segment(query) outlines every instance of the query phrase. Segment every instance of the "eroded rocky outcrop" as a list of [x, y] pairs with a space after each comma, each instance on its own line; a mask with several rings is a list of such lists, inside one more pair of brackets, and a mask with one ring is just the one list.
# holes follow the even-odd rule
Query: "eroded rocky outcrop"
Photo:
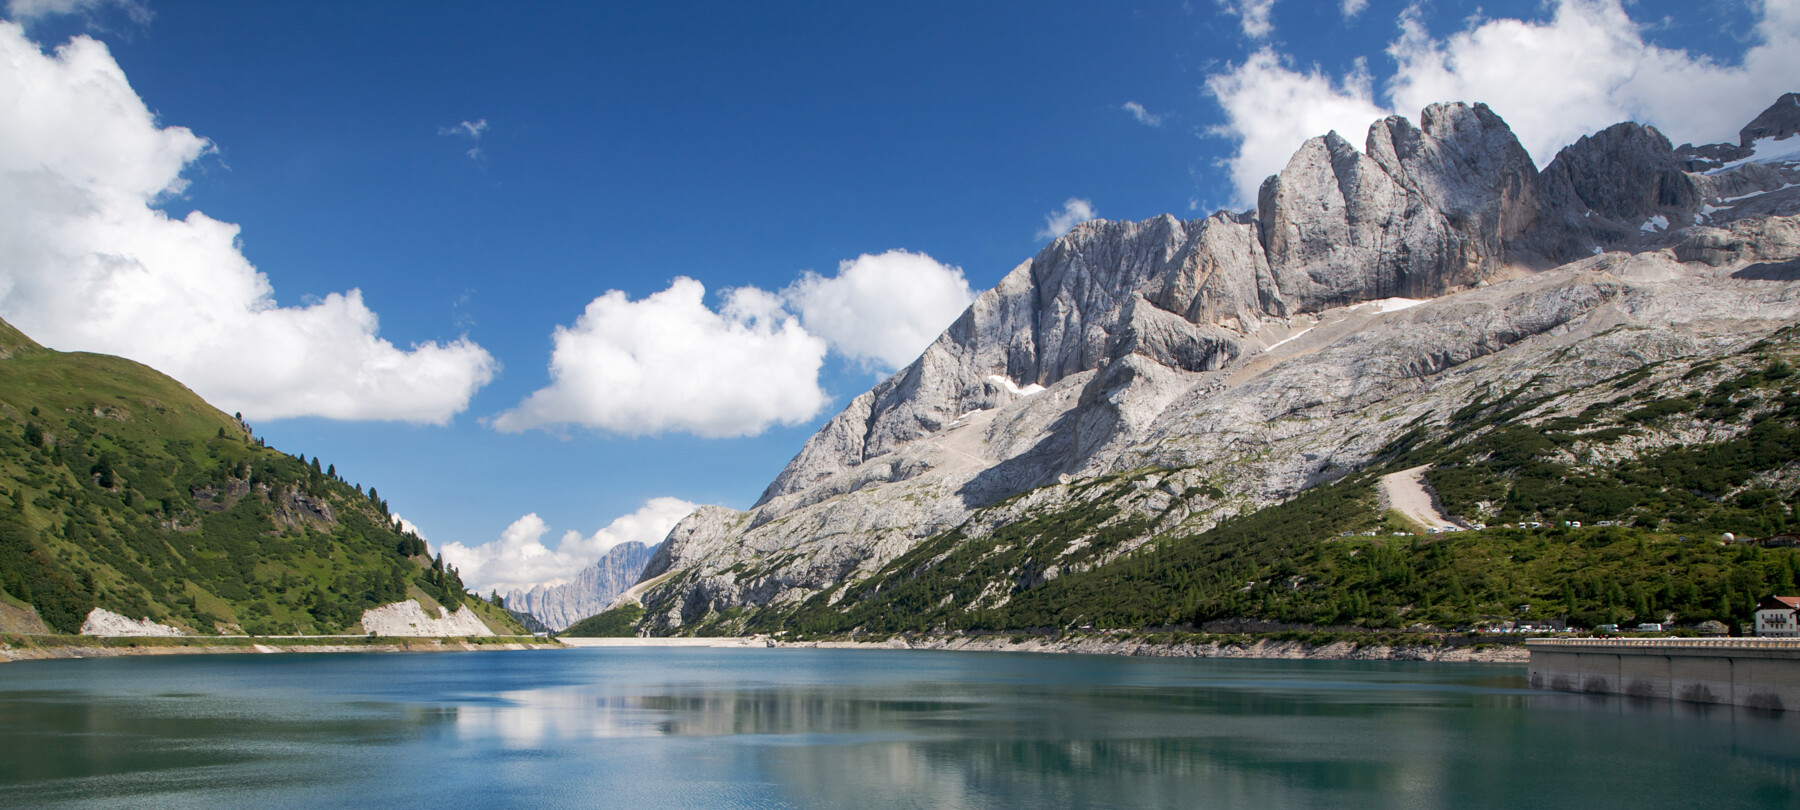
[[429, 616], [417, 601], [410, 599], [365, 610], [360, 621], [363, 628], [370, 635], [416, 637], [454, 637], [487, 636], [495, 634], [467, 605], [462, 605], [453, 613], [441, 606], [437, 607], [437, 616]]
[[117, 637], [180, 637], [191, 634], [180, 628], [155, 622], [147, 617], [135, 619], [97, 607], [88, 612], [79, 634], [86, 636]]

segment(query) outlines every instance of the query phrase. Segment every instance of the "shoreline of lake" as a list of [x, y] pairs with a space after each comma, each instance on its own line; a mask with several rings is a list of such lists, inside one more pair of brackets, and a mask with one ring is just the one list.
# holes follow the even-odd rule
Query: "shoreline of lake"
[[548, 641], [415, 637], [224, 637], [202, 638], [26, 636], [0, 635], [0, 662], [156, 655], [381, 652], [453, 652], [487, 650], [545, 650], [587, 648], [744, 648], [937, 650], [959, 652], [1005, 652], [1179, 658], [1299, 660], [1417, 661], [1426, 662], [1517, 664], [1529, 662], [1529, 650], [1517, 643], [1392, 643], [1387, 639], [1355, 640], [1340, 638], [1321, 643], [1297, 639], [1243, 636], [1229, 638], [1157, 639], [1157, 634], [1026, 636], [988, 635], [896, 636], [876, 641], [839, 640], [787, 641], [759, 635], [736, 637], [666, 637], [562, 638]]
[[510, 640], [518, 637], [466, 638], [392, 637], [102, 637], [5, 634], [0, 636], [0, 662], [169, 655], [383, 652], [453, 652], [487, 650], [542, 650], [561, 649], [565, 646], [557, 642]]
[[1529, 651], [1521, 644], [1387, 644], [1337, 640], [1322, 644], [1271, 638], [1244, 639], [1245, 643], [1215, 640], [1202, 642], [1159, 641], [1146, 637], [1067, 636], [1054, 639], [997, 635], [951, 635], [910, 638], [897, 636], [878, 641], [823, 640], [819, 641], [785, 641], [762, 636], [734, 637], [667, 637], [561, 638], [565, 646], [633, 648], [658, 647], [723, 648], [876, 649], [1107, 655], [1134, 657], [1210, 658], [1288, 660], [1377, 660], [1470, 663], [1522, 664], [1529, 661]]

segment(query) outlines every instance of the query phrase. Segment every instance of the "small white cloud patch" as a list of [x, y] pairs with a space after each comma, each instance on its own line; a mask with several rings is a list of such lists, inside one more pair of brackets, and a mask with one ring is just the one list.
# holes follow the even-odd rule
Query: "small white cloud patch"
[[1271, 16], [1275, 0], [1217, 0], [1219, 6], [1225, 12], [1239, 17], [1242, 30], [1245, 36], [1255, 40], [1265, 39], [1272, 33], [1273, 27]]
[[8, 16], [15, 21], [32, 22], [59, 16], [74, 15], [92, 16], [108, 8], [114, 8], [122, 12], [131, 22], [141, 25], [148, 24], [153, 14], [142, 0], [9, 0], [7, 7]]
[[1139, 123], [1152, 127], [1160, 127], [1163, 122], [1163, 116], [1151, 113], [1140, 103], [1133, 101], [1129, 101], [1121, 105], [1121, 109], [1132, 115]]
[[478, 119], [472, 122], [465, 120], [456, 125], [447, 127], [440, 127], [437, 133], [441, 136], [449, 136], [468, 137], [474, 144], [466, 153], [471, 159], [480, 162], [485, 158], [485, 154], [480, 147], [479, 143], [483, 135], [489, 128], [488, 122], [484, 119]]
[[1045, 226], [1036, 233], [1037, 239], [1053, 239], [1061, 236], [1079, 224], [1096, 219], [1096, 211], [1091, 201], [1079, 198], [1070, 198], [1064, 202], [1062, 210], [1045, 215]]
[[975, 296], [960, 268], [943, 265], [925, 254], [896, 250], [841, 262], [836, 277], [826, 278], [808, 271], [781, 292], [788, 306], [798, 312], [807, 331], [828, 341], [833, 349], [845, 357], [869, 367], [894, 370], [911, 362], [970, 305]]

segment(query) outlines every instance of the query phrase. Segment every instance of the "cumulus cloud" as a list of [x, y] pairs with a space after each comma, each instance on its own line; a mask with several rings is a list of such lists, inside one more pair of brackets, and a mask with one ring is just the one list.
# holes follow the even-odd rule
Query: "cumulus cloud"
[[1340, 11], [1344, 18], [1351, 19], [1359, 15], [1367, 6], [1369, 0], [1341, 0]]
[[551, 529], [536, 513], [527, 514], [509, 525], [496, 540], [473, 546], [451, 541], [441, 548], [445, 562], [455, 566], [466, 586], [474, 593], [530, 589], [534, 586], [564, 584], [592, 565], [611, 548], [628, 540], [653, 545], [662, 541], [675, 524], [697, 508], [696, 504], [670, 496], [651, 499], [635, 512], [618, 518], [589, 536], [573, 530], [565, 531], [553, 550], [542, 542]]
[[181, 171], [212, 148], [209, 142], [183, 127], [160, 127], [103, 44], [81, 36], [46, 55], [15, 22], [0, 23], [0, 108], [8, 112], [0, 118], [0, 315], [47, 346], [120, 355], [146, 363], [181, 380], [218, 407], [263, 419], [302, 416], [444, 423], [466, 408], [473, 392], [490, 380], [498, 366], [488, 352], [466, 338], [398, 348], [378, 335], [378, 320], [356, 289], [332, 294], [303, 306], [279, 306], [269, 280], [239, 251], [239, 228], [196, 211], [177, 219], [155, 208], [187, 187]]
[[1271, 15], [1275, 0], [1218, 0], [1218, 4], [1225, 12], [1239, 17], [1242, 30], [1247, 37], [1258, 40], [1267, 38], [1272, 32], [1273, 26]]
[[781, 293], [809, 332], [823, 338], [840, 354], [865, 366], [893, 370], [910, 363], [969, 306], [975, 297], [960, 268], [946, 266], [923, 254], [897, 250], [841, 262], [836, 277], [826, 278], [808, 271]]
[[1599, 128], [1627, 119], [1655, 125], [1676, 143], [1735, 140], [1735, 131], [1792, 86], [1800, 70], [1800, 0], [1768, 0], [1760, 4], [1753, 44], [1735, 66], [1649, 43], [1620, 0], [1556, 0], [1547, 21], [1473, 18], [1464, 29], [1442, 40], [1429, 36], [1416, 5], [1398, 18], [1399, 34], [1386, 49], [1397, 70], [1377, 96], [1365, 63], [1340, 76], [1295, 67], [1290, 59], [1266, 48], [1209, 79], [1206, 85], [1225, 110], [1227, 123], [1215, 131], [1238, 142], [1237, 152], [1227, 163], [1240, 200], [1252, 200], [1263, 176], [1277, 172], [1304, 139], [1334, 129], [1354, 143], [1361, 143], [1371, 122], [1392, 112], [1415, 117], [1423, 106], [1440, 101], [1485, 102], [1507, 121], [1541, 167], [1564, 145]]
[[1163, 116], [1151, 113], [1140, 103], [1133, 101], [1129, 101], [1120, 106], [1121, 108], [1132, 115], [1139, 123], [1153, 127], [1160, 127], [1163, 121]]
[[1307, 71], [1295, 70], [1288, 59], [1265, 46], [1230, 71], [1209, 77], [1207, 87], [1225, 110], [1227, 123], [1213, 132], [1239, 141], [1235, 155], [1226, 162], [1240, 202], [1253, 202], [1263, 178], [1279, 171], [1304, 140], [1334, 130], [1356, 143], [1372, 122], [1388, 114], [1374, 102], [1371, 76], [1359, 60], [1357, 69], [1339, 79], [1327, 75], [1316, 68]]
[[472, 122], [465, 120], [456, 125], [447, 127], [440, 127], [437, 133], [441, 136], [453, 136], [469, 138], [474, 144], [466, 153], [472, 160], [480, 161], [486, 156], [478, 143], [490, 126], [485, 119], [478, 119]]
[[773, 293], [749, 287], [727, 291], [723, 307], [715, 311], [704, 303], [705, 288], [700, 282], [680, 276], [667, 289], [634, 302], [617, 289], [594, 299], [572, 325], [554, 330], [550, 385], [531, 394], [518, 406], [491, 419], [489, 425], [505, 433], [571, 424], [631, 436], [683, 431], [707, 438], [755, 435], [775, 424], [797, 424], [815, 416], [827, 400], [816, 379], [828, 347], [825, 340], [808, 333]]
[[1096, 212], [1091, 201], [1079, 198], [1071, 198], [1065, 201], [1062, 210], [1045, 215], [1045, 226], [1036, 233], [1037, 239], [1052, 239], [1065, 234], [1076, 225], [1096, 219]]

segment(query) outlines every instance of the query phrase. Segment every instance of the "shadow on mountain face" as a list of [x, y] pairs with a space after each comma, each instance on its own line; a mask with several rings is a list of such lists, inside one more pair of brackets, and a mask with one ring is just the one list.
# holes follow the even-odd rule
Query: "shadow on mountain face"
[[1731, 275], [1733, 279], [1743, 280], [1791, 281], [1800, 280], [1800, 259], [1779, 263], [1765, 262], [1747, 266]]
[[977, 509], [985, 507], [1011, 496], [1054, 483], [1067, 464], [1072, 445], [1073, 426], [1079, 417], [1079, 407], [1061, 415], [1049, 425], [1040, 441], [1028, 450], [983, 470], [956, 490], [968, 509]]

